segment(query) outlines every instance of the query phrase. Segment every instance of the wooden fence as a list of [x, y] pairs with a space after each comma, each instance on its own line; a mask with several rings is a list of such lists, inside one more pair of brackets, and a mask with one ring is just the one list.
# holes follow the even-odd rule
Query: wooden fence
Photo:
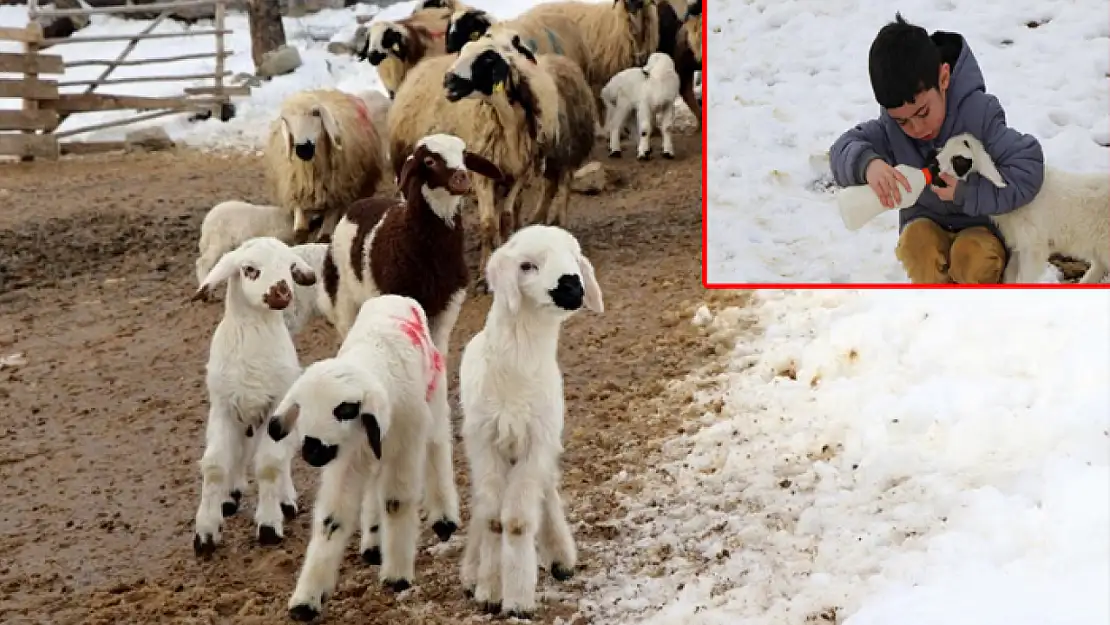
[[[124, 148], [124, 142], [84, 142], [65, 139], [92, 131], [128, 125], [170, 115], [216, 109], [228, 104], [232, 95], [249, 95], [250, 87], [224, 84], [230, 72], [225, 69], [225, 61], [233, 53], [226, 49], [224, 36], [232, 32], [225, 28], [226, 0], [182, 0], [152, 4], [53, 10], [39, 10], [37, 0], [29, 0], [28, 9], [31, 23], [23, 28], [0, 28], [0, 41], [14, 41], [23, 44], [23, 53], [0, 53], [0, 73], [22, 74], [22, 78], [0, 78], [0, 99], [13, 98], [22, 100], [21, 110], [0, 109], [0, 156], [18, 156], [28, 161], [35, 158], [56, 159], [60, 154], [100, 152]], [[82, 35], [80, 31], [66, 38], [45, 38], [36, 18], [151, 12], [160, 12], [142, 32], [124, 35]], [[139, 42], [145, 40], [215, 35], [215, 51], [138, 59], [128, 58]], [[212, 79], [211, 86], [186, 87], [182, 94], [168, 97], [151, 97], [100, 93], [95, 91], [101, 86], [131, 83], [172, 82]], [[119, 67], [171, 64], [175, 62], [215, 58], [215, 69], [213, 73], [175, 75], [167, 71], [161, 75], [112, 78], [112, 72]], [[65, 62], [62, 56], [42, 53], [43, 48], [74, 43], [128, 41], [115, 59], [84, 59]], [[214, 5], [215, 13], [213, 28], [170, 33], [152, 32], [175, 10]], [[133, 110], [146, 112], [117, 120], [82, 126], [58, 132], [57, 128], [74, 113], [110, 110]], [[90, 80], [59, 80], [69, 67], [106, 66], [97, 78]], [[62, 88], [85, 87], [79, 91]]]

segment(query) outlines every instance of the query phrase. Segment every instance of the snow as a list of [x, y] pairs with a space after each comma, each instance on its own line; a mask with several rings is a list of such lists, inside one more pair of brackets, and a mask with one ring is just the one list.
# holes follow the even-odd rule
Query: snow
[[715, 386], [697, 396], [707, 407], [698, 431], [669, 440], [645, 490], [627, 503], [628, 517], [611, 519], [619, 537], [609, 542], [602, 573], [588, 581], [584, 610], [596, 623], [655, 625], [1046, 625], [1106, 625], [1110, 617], [1110, 422], [1110, 294], [1105, 291], [892, 291], [757, 291], [755, 305], [743, 311], [697, 312], [695, 323], [719, 329], [754, 319], [760, 328], [738, 343], [725, 373], [689, 381], [692, 388]]
[[[1110, 29], [1104, 0], [985, 0], [977, 3], [940, 0], [753, 0], [746, 2], [717, 2], [708, 13], [708, 163], [707, 280], [712, 283], [878, 283], [909, 282], [894, 254], [897, 236], [897, 214], [881, 215], [856, 233], [847, 230], [838, 216], [826, 151], [840, 134], [860, 121], [878, 116], [867, 73], [867, 54], [874, 34], [899, 11], [909, 21], [930, 30], [957, 31], [966, 37], [983, 71], [988, 91], [1000, 99], [1011, 127], [1038, 137], [1051, 166], [1078, 171], [1110, 171], [1110, 153], [1096, 142], [1110, 143], [1110, 96], [1106, 88], [1110, 64]], [[1052, 20], [1032, 30], [1026, 22]]]
[[[296, 91], [313, 88], [335, 88], [349, 92], [369, 90], [385, 91], [374, 67], [351, 56], [330, 54], [326, 49], [329, 41], [349, 41], [358, 25], [355, 16], [372, 15], [376, 21], [398, 19], [411, 13], [417, 2], [412, 0], [384, 7], [360, 4], [348, 9], [327, 9], [303, 17], [283, 19], [288, 44], [298, 48], [304, 65], [295, 72], [253, 88], [251, 96], [233, 98], [238, 115], [227, 124], [214, 119], [198, 123], [187, 123], [185, 114], [76, 136], [83, 140], [119, 140], [132, 129], [161, 124], [174, 139], [199, 147], [260, 149], [283, 99]], [[215, 36], [142, 40], [127, 58], [135, 59], [215, 52]], [[229, 12], [225, 26], [234, 33], [225, 37], [225, 46], [234, 53], [226, 62], [226, 68], [234, 74], [254, 72], [247, 19], [244, 13]], [[119, 67], [111, 74], [112, 78], [215, 73], [215, 58], [145, 66]], [[213, 84], [210, 78], [205, 81], [179, 81], [109, 85], [97, 88], [97, 93], [169, 97], [181, 95], [185, 87]], [[129, 42], [68, 43], [54, 46], [43, 54], [59, 54], [67, 61], [90, 59], [114, 59]], [[151, 22], [96, 15], [88, 26], [74, 36], [121, 35], [142, 32]], [[135, 111], [87, 112], [73, 115], [58, 128], [63, 131], [136, 115]], [[537, 3], [524, 0], [483, 0], [481, 7], [500, 19], [510, 19]], [[0, 27], [24, 27], [28, 22], [26, 6], [0, 6]], [[43, 76], [62, 81], [90, 80], [98, 77], [104, 66], [71, 67], [64, 76]], [[151, 32], [166, 33], [213, 29], [211, 19], [187, 26], [167, 19]], [[0, 98], [0, 109], [19, 109], [20, 100]], [[21, 44], [0, 41], [0, 52], [18, 52]], [[85, 86], [61, 87], [61, 93], [81, 93]], [[0, 73], [0, 78], [17, 76]]]

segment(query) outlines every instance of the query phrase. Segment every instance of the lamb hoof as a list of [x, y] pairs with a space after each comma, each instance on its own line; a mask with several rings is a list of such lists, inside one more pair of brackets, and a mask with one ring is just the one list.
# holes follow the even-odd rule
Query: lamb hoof
[[569, 580], [574, 574], [574, 569], [557, 562], [554, 562], [551, 567], [550, 572], [553, 578], [560, 582]]
[[522, 610], [511, 610], [506, 613], [507, 618], [514, 618], [524, 620], [532, 620], [534, 616], [534, 612], [530, 611]]
[[380, 566], [382, 562], [382, 555], [379, 547], [372, 547], [362, 551], [361, 558], [365, 564], [370, 565]]
[[662, 154], [663, 158], [669, 160], [673, 160], [675, 157], [673, 153], [668, 152], [664, 151]]
[[194, 534], [193, 546], [195, 555], [199, 557], [203, 557], [207, 558], [213, 555], [217, 546], [214, 537], [210, 534], [203, 536], [199, 534]]
[[383, 585], [384, 585], [396, 593], [400, 593], [410, 588], [411, 588], [411, 581], [404, 579], [387, 579], [383, 581]]
[[480, 609], [487, 614], [496, 615], [500, 613], [502, 606], [501, 602], [485, 601], [480, 602]]
[[267, 546], [273, 546], [281, 544], [283, 542], [283, 538], [274, 527], [267, 525], [261, 525], [258, 529], [258, 533], [257, 538], [260, 545]]
[[454, 532], [458, 529], [458, 525], [452, 521], [444, 519], [434, 523], [432, 527], [433, 530], [441, 542], [447, 542], [451, 537]]
[[308, 622], [313, 620], [319, 616], [319, 611], [315, 608], [307, 604], [299, 604], [289, 609], [288, 613], [291, 619], [300, 622]]
[[292, 503], [281, 503], [280, 505], [281, 511], [283, 516], [286, 521], [290, 521], [294, 519], [298, 513], [298, 510], [296, 505]]
[[637, 160], [642, 161], [649, 161], [651, 157], [651, 152], [650, 150], [648, 151], [637, 155]]
[[233, 516], [239, 509], [241, 501], [242, 495], [241, 491], [235, 490], [230, 493], [231, 500], [223, 502], [221, 506], [222, 516], [226, 518]]
[[609, 157], [614, 159], [618, 159], [621, 158], [621, 151], [617, 150], [615, 151], [610, 151], [609, 153]]

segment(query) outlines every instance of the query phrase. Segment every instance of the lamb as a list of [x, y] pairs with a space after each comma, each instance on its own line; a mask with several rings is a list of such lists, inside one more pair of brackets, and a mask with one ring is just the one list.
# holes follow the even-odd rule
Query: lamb
[[251, 238], [262, 236], [274, 237], [288, 244], [293, 240], [293, 215], [280, 206], [254, 204], [242, 201], [230, 200], [219, 203], [210, 209], [202, 221], [198, 246], [198, 257], [195, 262], [198, 287], [202, 283], [220, 257]]
[[508, 33], [507, 39], [519, 34], [521, 42], [531, 55], [555, 54], [565, 56], [582, 68], [588, 67], [590, 53], [576, 23], [568, 17], [553, 14], [534, 18], [528, 11], [512, 20], [500, 21], [487, 12], [479, 9], [458, 10], [451, 16], [447, 28], [445, 49], [448, 54], [456, 54], [468, 43], [488, 34]]
[[[1101, 281], [1110, 269], [1110, 180], [1105, 172], [1079, 174], [1046, 166], [1042, 187], [1033, 200], [1011, 212], [990, 216], [1012, 251], [1003, 276], [1003, 283], [1035, 283], [1039, 278], [1053, 252], [1088, 261], [1091, 265], [1079, 282], [1087, 285]], [[936, 156], [941, 171], [965, 181], [969, 173], [975, 172], [999, 188], [1007, 186], [981, 142], [970, 133], [962, 133], [949, 139]]]
[[293, 213], [294, 243], [324, 242], [330, 234], [343, 210], [355, 199], [373, 195], [382, 179], [384, 168], [384, 140], [369, 111], [379, 96], [369, 93], [354, 95], [333, 89], [316, 89], [294, 93], [282, 103], [280, 116], [273, 122], [266, 151], [267, 172], [276, 191], [277, 204]]
[[695, 79], [702, 69], [702, 20], [701, 0], [695, 0], [688, 7], [678, 36], [673, 55], [680, 82], [679, 92], [684, 102], [697, 119], [698, 129], [702, 130], [702, 109], [701, 100], [695, 89]]
[[452, 10], [447, 8], [429, 8], [414, 12], [410, 17], [395, 21], [376, 21], [371, 24], [366, 37], [356, 55], [363, 60], [367, 60], [376, 67], [380, 78], [392, 100], [397, 90], [413, 67], [426, 57], [445, 54], [445, 32]]
[[292, 444], [279, 444], [254, 434], [263, 426], [272, 409], [300, 374], [300, 366], [293, 342], [280, 313], [290, 305], [294, 296], [291, 285], [311, 286], [317, 278], [309, 266], [284, 243], [270, 236], [250, 239], [218, 260], [192, 298], [197, 301], [226, 280], [225, 312], [212, 337], [206, 375], [210, 406], [206, 431], [206, 449], [199, 463], [203, 478], [200, 501], [195, 520], [194, 550], [198, 556], [210, 556], [221, 542], [223, 519], [237, 512], [246, 483], [246, 463], [253, 456], [255, 478], [258, 483], [258, 502], [255, 517], [258, 541], [264, 545], [279, 544], [284, 539], [283, 518], [289, 520], [297, 513], [297, 496], [290, 471], [294, 448]]
[[416, 300], [392, 294], [366, 300], [335, 357], [310, 364], [277, 406], [266, 430], [272, 441], [296, 440], [288, 434], [295, 428], [303, 437], [302, 456], [309, 465], [323, 470], [314, 508], [313, 530], [296, 586], [288, 604], [289, 616], [298, 621], [310, 621], [320, 614], [326, 597], [334, 591], [346, 546], [358, 523], [363, 492], [385, 513], [381, 528], [385, 546], [379, 576], [384, 585], [399, 593], [413, 583], [419, 526], [419, 498], [423, 488], [426, 445], [433, 428], [432, 396], [447, 400], [444, 359], [432, 342], [425, 313]]
[[543, 564], [557, 580], [570, 578], [578, 557], [558, 489], [564, 420], [563, 377], [556, 357], [561, 324], [583, 307], [601, 314], [605, 307], [591, 262], [583, 255], [578, 241], [564, 229], [534, 224], [517, 232], [491, 256], [487, 272], [495, 296], [484, 327], [464, 348], [460, 368], [460, 397], [464, 415], [462, 433], [472, 489], [472, 513], [461, 569], [464, 591], [480, 603], [484, 610], [495, 614], [504, 609], [511, 617], [530, 618], [536, 606], [537, 560], [536, 539], [538, 534]]
[[[283, 311], [283, 319], [286, 326], [292, 336], [297, 336], [310, 321], [317, 316], [322, 314], [318, 304], [319, 283], [303, 286], [299, 284], [293, 284], [293, 303]], [[291, 247], [291, 250], [305, 261], [312, 270], [315, 276], [323, 276], [324, 262], [328, 248], [328, 243], [308, 243]]]
[[[467, 294], [468, 274], [464, 254], [463, 220], [459, 210], [462, 197], [470, 190], [469, 170], [494, 179], [502, 176], [498, 168], [481, 157], [467, 151], [465, 143], [457, 137], [441, 134], [424, 137], [402, 168], [398, 183], [405, 199], [369, 198], [353, 204], [335, 230], [333, 241], [324, 260], [323, 287], [318, 299], [321, 310], [342, 337], [346, 337], [363, 302], [386, 293], [414, 298], [428, 315], [434, 345], [443, 354], [449, 353], [449, 338]], [[425, 508], [440, 539], [446, 541], [459, 525], [458, 497], [454, 486], [451, 455], [450, 408], [445, 394], [433, 402], [434, 423], [429, 452], [429, 488]], [[370, 560], [376, 538], [364, 532], [363, 553]], [[376, 525], [371, 513], [367, 527]]]
[[602, 91], [602, 97], [607, 110], [606, 128], [610, 135], [609, 154], [611, 158], [619, 158], [621, 154], [620, 132], [631, 112], [635, 111], [639, 130], [639, 143], [637, 149], [637, 159], [649, 161], [651, 152], [650, 141], [653, 120], [659, 118], [662, 137], [662, 155], [668, 159], [674, 159], [674, 146], [671, 132], [675, 118], [675, 101], [679, 96], [680, 81], [673, 60], [664, 53], [656, 52], [650, 55], [644, 67], [622, 70], [611, 79]]

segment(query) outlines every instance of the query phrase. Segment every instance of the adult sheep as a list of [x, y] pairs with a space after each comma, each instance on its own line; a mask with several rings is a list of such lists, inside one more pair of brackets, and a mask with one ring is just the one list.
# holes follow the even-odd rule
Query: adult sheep
[[367, 60], [377, 68], [378, 74], [391, 99], [398, 88], [413, 67], [426, 57], [445, 54], [444, 42], [447, 25], [453, 10], [446, 8], [429, 8], [416, 11], [409, 17], [394, 21], [375, 21], [370, 26], [365, 40], [358, 48], [357, 57]]
[[695, 74], [702, 71], [702, 0], [696, 0], [690, 4], [684, 17], [684, 21], [678, 35], [673, 56], [680, 81], [680, 95], [687, 106], [697, 119], [699, 131], [702, 126], [702, 111], [701, 102], [694, 90]]
[[536, 16], [527, 12], [512, 20], [500, 21], [486, 11], [471, 8], [455, 12], [450, 18], [445, 39], [445, 49], [448, 54], [458, 53], [463, 46], [484, 36], [510, 33], [519, 35], [521, 41], [533, 55], [550, 54], [562, 55], [573, 61], [584, 71], [589, 62], [590, 52], [576, 23], [566, 16], [555, 14]]
[[280, 115], [272, 124], [266, 152], [267, 169], [279, 205], [293, 213], [293, 242], [326, 241], [347, 206], [357, 198], [374, 195], [383, 176], [385, 152], [383, 138], [373, 121], [370, 108], [380, 96], [370, 93], [355, 95], [332, 89], [315, 89], [294, 93], [282, 103]]

